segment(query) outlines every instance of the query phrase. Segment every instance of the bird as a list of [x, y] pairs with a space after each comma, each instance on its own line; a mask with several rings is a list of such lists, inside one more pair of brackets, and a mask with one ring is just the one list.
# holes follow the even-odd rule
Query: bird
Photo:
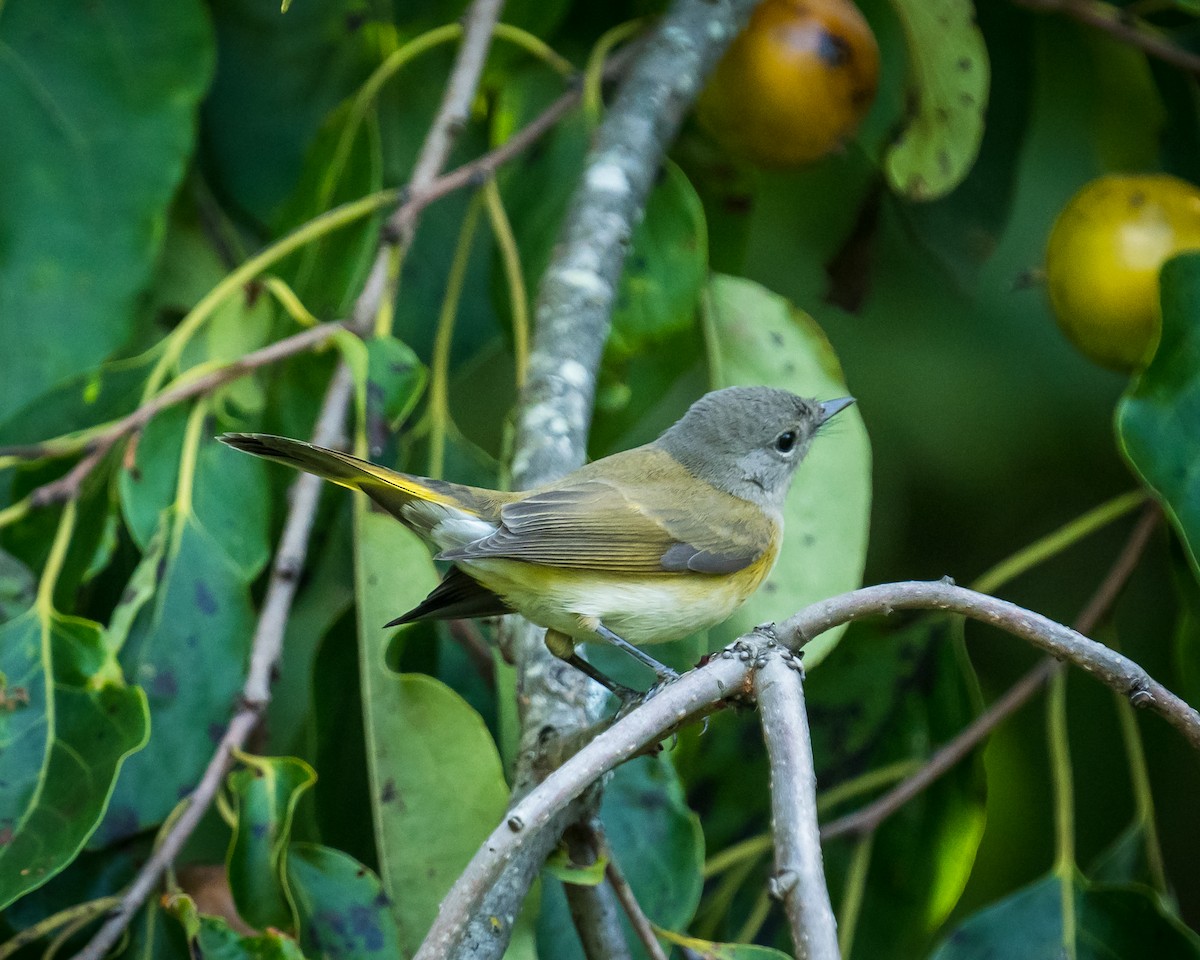
[[503, 492], [397, 472], [339, 451], [288, 438], [258, 433], [227, 433], [218, 439], [238, 450], [300, 469], [360, 492], [441, 551], [435, 557], [451, 564], [439, 583], [421, 603], [384, 626], [390, 627], [422, 620], [483, 618], [516, 612], [545, 629], [549, 650], [620, 695], [628, 693], [578, 655], [576, 643], [605, 642], [618, 647], [654, 671], [659, 684], [678, 675], [639, 648], [684, 637], [723, 621], [759, 587], [777, 560], [783, 535], [783, 504], [794, 476], [818, 431], [855, 400], [851, 397], [820, 401], [766, 386], [735, 386], [709, 392], [696, 400], [676, 423], [652, 442], [593, 461], [555, 481], [525, 491]]

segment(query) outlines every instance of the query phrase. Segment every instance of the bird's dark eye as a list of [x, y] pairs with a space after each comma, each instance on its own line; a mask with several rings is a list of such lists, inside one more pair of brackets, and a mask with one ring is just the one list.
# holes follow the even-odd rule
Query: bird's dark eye
[[775, 449], [780, 452], [785, 454], [791, 452], [796, 443], [797, 437], [797, 432], [793, 430], [789, 430], [782, 433], [775, 439], [774, 444]]

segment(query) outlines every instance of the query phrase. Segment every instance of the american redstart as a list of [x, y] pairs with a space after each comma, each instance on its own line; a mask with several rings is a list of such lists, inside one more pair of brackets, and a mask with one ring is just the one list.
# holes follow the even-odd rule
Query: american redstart
[[849, 397], [821, 402], [767, 387], [731, 387], [701, 396], [681, 419], [651, 443], [597, 460], [554, 482], [523, 492], [499, 492], [399, 473], [337, 451], [286, 438], [260, 434], [227, 434], [220, 439], [238, 449], [301, 469], [361, 492], [440, 549], [438, 558], [454, 564], [424, 601], [386, 626], [422, 620], [484, 617], [516, 612], [546, 629], [549, 649], [609, 687], [611, 683], [574, 653], [576, 641], [604, 641], [617, 645], [654, 670], [661, 681], [676, 674], [634, 646], [677, 639], [725, 620], [762, 583], [777, 559], [783, 531], [782, 508], [791, 480], [820, 426], [854, 401]]

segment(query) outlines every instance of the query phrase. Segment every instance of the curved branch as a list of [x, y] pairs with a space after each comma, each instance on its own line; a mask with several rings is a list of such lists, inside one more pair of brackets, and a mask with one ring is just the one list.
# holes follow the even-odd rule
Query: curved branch
[[786, 650], [770, 652], [764, 665], [756, 671], [755, 686], [771, 771], [772, 825], [775, 850], [775, 870], [770, 883], [770, 893], [782, 901], [789, 920], [795, 953], [799, 960], [839, 960], [837, 927], [826, 884], [822, 860], [816, 805], [816, 775], [804, 699], [800, 660]]
[[[968, 755], [990, 732], [1032, 698], [1063, 665], [1057, 660], [1048, 656], [1030, 670], [952, 739], [937, 749], [919, 769], [868, 804], [824, 825], [821, 830], [822, 841], [851, 833], [863, 834], [872, 830]], [[1142, 515], [1112, 566], [1074, 623], [1073, 629], [1085, 635], [1091, 632], [1106, 615], [1135, 568], [1162, 516], [1160, 506], [1150, 501], [1144, 509]]]
[[717, 702], [746, 694], [753, 669], [766, 664], [768, 645], [776, 640], [793, 651], [826, 630], [850, 621], [910, 609], [947, 610], [995, 626], [1028, 641], [1056, 657], [1069, 660], [1128, 697], [1135, 706], [1152, 708], [1180, 731], [1194, 748], [1200, 751], [1200, 713], [1162, 686], [1134, 662], [1062, 625], [1011, 603], [944, 582], [903, 582], [862, 588], [807, 607], [776, 628], [775, 636], [753, 633], [741, 638], [703, 666], [689, 672], [596, 737], [511, 808], [506, 821], [489, 836], [441, 903], [439, 914], [414, 960], [439, 960], [448, 956], [487, 890], [529, 843], [544, 842], [547, 827], [570, 803], [606, 773], [632, 757], [680, 723], [704, 712]]
[[1101, 30], [1116, 39], [1178, 68], [1200, 76], [1200, 56], [1174, 43], [1165, 35], [1126, 9], [1098, 0], [1015, 0], [1016, 4], [1032, 10], [1064, 14], [1088, 26]]
[[955, 585], [951, 580], [935, 582], [907, 582], [867, 587], [811, 606], [777, 627], [781, 641], [790, 647], [802, 646], [807, 640], [839, 624], [868, 616], [891, 613], [897, 610], [925, 609], [946, 610], [995, 626], [1024, 639], [1057, 659], [1069, 661], [1126, 697], [1134, 706], [1152, 709], [1178, 729], [1195, 749], [1200, 750], [1200, 713], [1157, 681], [1134, 661], [1072, 629], [1015, 604]]
[[[584, 170], [563, 223], [563, 229], [540, 286], [526, 381], [522, 389], [512, 474], [516, 488], [527, 488], [556, 478], [584, 464], [598, 369], [610, 325], [610, 314], [629, 243], [665, 154], [706, 75], [754, 7], [755, 0], [675, 0], [669, 12], [633, 55], [633, 61], [585, 159]], [[600, 715], [607, 696], [596, 684], [552, 656], [545, 648], [542, 630], [509, 617], [500, 644], [516, 663], [522, 738], [512, 796], [517, 800], [578, 748]], [[508, 939], [492, 930], [492, 917], [515, 916], [547, 848], [527, 849], [509, 865], [503, 882], [488, 893], [465, 934], [461, 954], [479, 958], [500, 957]], [[571, 821], [561, 812], [550, 833], [560, 835]]]

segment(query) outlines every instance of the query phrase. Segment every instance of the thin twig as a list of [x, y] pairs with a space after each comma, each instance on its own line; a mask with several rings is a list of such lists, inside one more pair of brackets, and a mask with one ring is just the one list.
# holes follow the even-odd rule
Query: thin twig
[[505, 0], [475, 0], [464, 15], [462, 40], [437, 113], [419, 152], [403, 195], [405, 199], [389, 217], [381, 233], [381, 242], [365, 283], [363, 293], [353, 312], [354, 322], [364, 327], [376, 316], [380, 304], [394, 299], [396, 278], [391, 271], [392, 258], [411, 247], [420, 213], [435, 198], [432, 189], [455, 141], [466, 125], [496, 25]]
[[[464, 32], [458, 53], [435, 118], [424, 140], [410, 176], [409, 190], [418, 192], [430, 186], [446, 164], [452, 147], [467, 124], [497, 22], [505, 0], [475, 0], [463, 17]], [[402, 203], [389, 218], [385, 230], [403, 247], [411, 246], [420, 210]]]
[[489, 645], [476, 623], [470, 620], [449, 620], [447, 626], [449, 635], [462, 649], [487, 686], [492, 686], [495, 681], [495, 665]]
[[824, 876], [816, 807], [816, 776], [804, 699], [801, 662], [788, 651], [771, 650], [755, 674], [755, 686], [770, 768], [770, 785], [776, 868], [770, 882], [771, 893], [781, 900], [788, 917], [797, 960], [839, 960], [837, 927]]
[[605, 872], [606, 879], [643, 947], [651, 960], [668, 960], [667, 955], [658, 940], [651, 922], [642, 909], [627, 879], [610, 850]]
[[[586, 960], [631, 960], [631, 953], [619, 920], [619, 903], [613, 890], [604, 884], [588, 885], [564, 883], [563, 888], [568, 908]], [[594, 865], [606, 847], [598, 820], [591, 818], [574, 823], [565, 833], [563, 837], [571, 862], [584, 866]]]
[[[339, 328], [353, 326], [351, 322], [331, 322], [300, 332], [195, 379], [187, 379], [163, 392], [82, 445], [63, 449], [45, 442], [0, 446], [0, 456], [29, 460], [55, 458], [82, 450], [89, 453], [102, 448], [106, 450], [123, 437], [140, 429], [157, 413], [168, 407], [214, 389], [253, 370], [320, 345]], [[406, 188], [400, 207], [416, 217], [433, 203], [465, 187], [482, 185], [502, 167], [533, 145], [578, 105], [581, 95], [577, 85], [560, 96], [535, 118], [499, 146], [435, 179], [422, 189]], [[382, 288], [377, 289], [368, 284], [353, 315], [372, 317], [382, 297]], [[613, 55], [605, 70], [605, 78], [617, 76], [627, 67], [633, 48], [628, 48]], [[70, 496], [51, 489], [38, 505], [60, 502]], [[82, 476], [71, 481], [76, 487], [84, 480]]]
[[1134, 47], [1167, 63], [1194, 74], [1200, 75], [1200, 56], [1175, 44], [1151, 25], [1129, 12], [1100, 0], [1015, 0], [1017, 5], [1044, 12], [1061, 13], [1089, 26], [1102, 30], [1119, 41]]
[[1124, 656], [1064, 626], [1010, 602], [971, 591], [947, 581], [893, 583], [864, 588], [811, 605], [778, 626], [774, 638], [755, 633], [744, 636], [719, 655], [669, 685], [593, 739], [511, 808], [504, 821], [485, 841], [442, 902], [437, 917], [414, 960], [440, 960], [450, 954], [483, 897], [525, 846], [544, 843], [561, 811], [599, 778], [635, 755], [683, 719], [699, 714], [716, 702], [745, 691], [753, 665], [775, 640], [794, 651], [821, 633], [852, 620], [912, 609], [937, 609], [956, 613], [996, 626], [1084, 669], [1141, 707], [1151, 707], [1182, 733], [1194, 749], [1200, 751], [1200, 714]]
[[[244, 745], [269, 701], [272, 673], [280, 655], [288, 616], [305, 556], [322, 484], [316, 475], [300, 474], [293, 486], [293, 495], [252, 644], [249, 670], [240, 703], [186, 808], [123, 895], [120, 906], [75, 959], [99, 960], [115, 943], [198, 824], [220, 788], [235, 751]], [[502, 0], [477, 0], [467, 13], [463, 42], [447, 85], [456, 92], [455, 97], [446, 96], [421, 152], [421, 181], [410, 184], [424, 190], [436, 176], [461, 125], [455, 120], [464, 110], [459, 104], [464, 95], [470, 104]], [[313, 443], [335, 447], [345, 440], [345, 419], [354, 391], [354, 378], [348, 366], [342, 361], [330, 382], [313, 434]], [[356, 303], [351, 316], [359, 321], [378, 312], [384, 291], [368, 282]], [[387, 255], [382, 248], [375, 261], [386, 265]], [[472, 78], [466, 91], [462, 82], [463, 74]], [[408, 237], [415, 228], [415, 219], [408, 222]]]
[[[257, 725], [269, 698], [271, 675], [281, 653], [284, 632], [297, 584], [296, 574], [303, 563], [321, 484], [320, 478], [302, 473], [293, 484], [291, 504], [271, 574], [266, 597], [253, 640], [249, 671], [243, 688], [241, 701], [189, 801], [121, 897], [120, 904], [86, 946], [76, 955], [75, 960], [100, 960], [115, 943], [180, 851], [210, 806], [232, 764], [234, 752], [240, 750]], [[346, 367], [341, 365], [329, 386], [313, 435], [313, 443], [333, 446], [341, 436], [353, 385]]]
[[320, 346], [345, 326], [341, 323], [331, 322], [301, 331], [194, 378], [188, 378], [165, 391], [102, 431], [86, 445], [87, 454], [64, 476], [39, 487], [30, 494], [32, 507], [43, 507], [76, 498], [84, 480], [118, 441], [142, 429], [159, 412], [181, 402], [212, 391], [255, 370]]
[[[1059, 661], [1049, 657], [1036, 665], [951, 740], [938, 749], [920, 769], [869, 804], [823, 826], [820, 836], [826, 840], [852, 833], [862, 834], [874, 830], [888, 817], [929, 786], [966, 756], [1001, 723], [1032, 698], [1061, 667]], [[1161, 518], [1161, 511], [1156, 503], [1148, 503], [1116, 560], [1074, 623], [1074, 629], [1081, 634], [1090, 634], [1109, 610], [1135, 568]]]

